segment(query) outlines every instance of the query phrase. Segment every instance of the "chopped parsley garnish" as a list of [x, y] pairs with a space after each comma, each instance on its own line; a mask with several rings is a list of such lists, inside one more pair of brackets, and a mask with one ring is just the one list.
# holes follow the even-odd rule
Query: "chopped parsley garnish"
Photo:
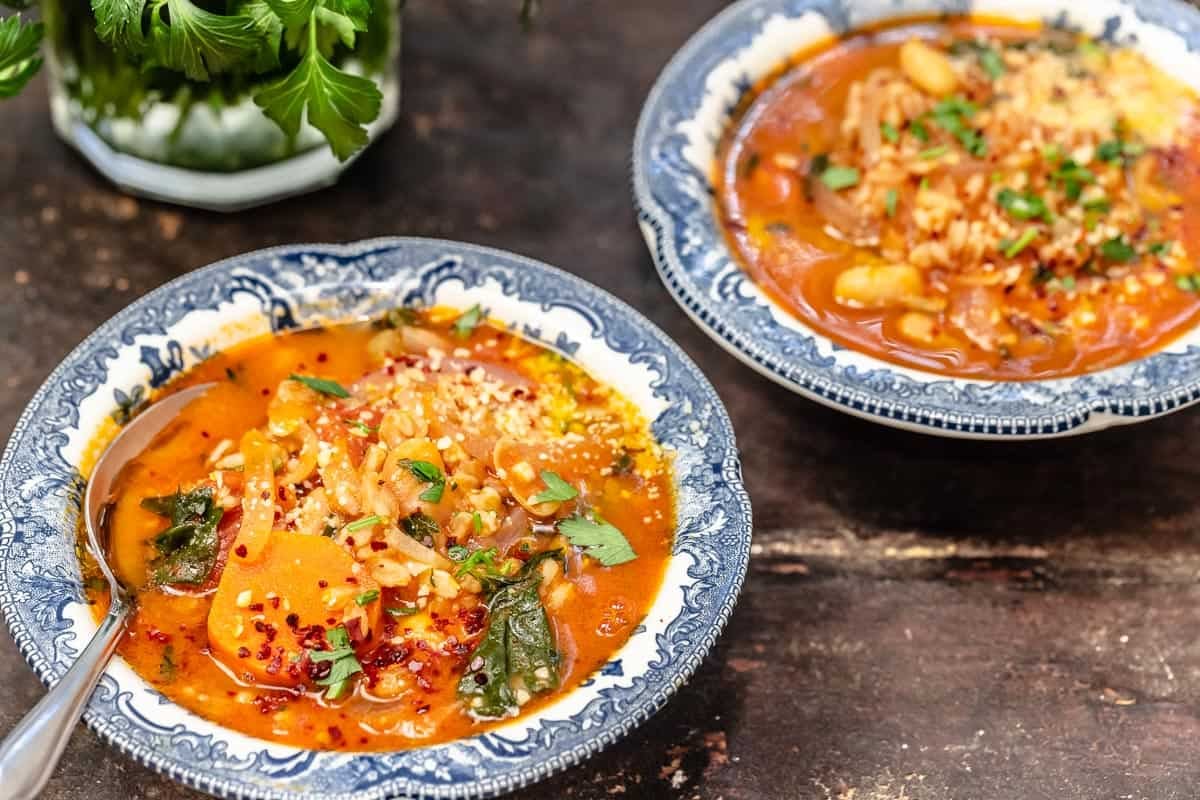
[[949, 151], [949, 147], [946, 145], [938, 145], [919, 152], [918, 157], [923, 160], [931, 160], [939, 158], [944, 155]]
[[929, 141], [930, 135], [928, 129], [920, 119], [911, 121], [909, 128], [910, 133], [920, 142], [925, 143]]
[[348, 634], [344, 627], [329, 629], [326, 638], [332, 649], [327, 651], [321, 650], [308, 650], [309, 659], [314, 662], [331, 662], [329, 675], [316, 681], [317, 685], [328, 687], [326, 693], [326, 698], [336, 700], [345, 692], [349, 685], [351, 677], [363, 670], [357, 659]]
[[1111, 210], [1111, 202], [1106, 198], [1101, 197], [1086, 201], [1082, 203], [1082, 207], [1085, 211], [1094, 212], [1107, 212]]
[[558, 521], [558, 529], [572, 545], [582, 548], [585, 554], [595, 559], [605, 566], [614, 566], [634, 560], [637, 556], [623, 533], [610, 523], [592, 520], [578, 515]]
[[451, 559], [461, 564], [454, 575], [457, 579], [469, 574], [483, 582], [491, 578], [499, 577], [500, 575], [496, 568], [495, 562], [500, 552], [494, 546], [484, 549], [478, 549], [462, 554], [462, 558]]
[[452, 545], [447, 550], [447, 556], [451, 561], [460, 562], [464, 561], [470, 554], [470, 549], [461, 545]]
[[1052, 216], [1043, 199], [1039, 196], [1028, 191], [1022, 193], [1006, 187], [997, 194], [997, 203], [1011, 216], [1020, 220], [1026, 220], [1040, 218], [1047, 222], [1051, 222]]
[[551, 502], [563, 502], [573, 499], [578, 496], [578, 491], [554, 472], [549, 470], [542, 470], [539, 475], [548, 488], [530, 498], [530, 502], [536, 504]]
[[365, 606], [376, 600], [380, 597], [380, 591], [377, 589], [371, 589], [359, 594], [355, 597], [355, 601], [358, 606]]
[[1063, 156], [1063, 151], [1060, 145], [1056, 143], [1050, 143], [1043, 148], [1042, 155], [1046, 161], [1053, 162], [1060, 160]]
[[889, 188], [885, 196], [885, 209], [886, 213], [889, 218], [894, 217], [897, 211], [898, 193], [897, 189], [893, 188]]
[[1095, 181], [1095, 173], [1079, 165], [1073, 159], [1066, 159], [1052, 175], [1053, 178], [1062, 181], [1066, 196], [1073, 201], [1079, 200], [1084, 185]]
[[945, 99], [936, 104], [932, 112], [934, 123], [955, 137], [970, 154], [976, 157], [983, 157], [987, 151], [987, 143], [981, 134], [966, 123], [977, 112], [977, 105], [958, 95]]
[[368, 436], [373, 433], [377, 432], [380, 428], [368, 425], [360, 420], [347, 420], [346, 424], [351, 428], [362, 433], [364, 436]]
[[418, 313], [414, 309], [406, 307], [399, 307], [391, 309], [387, 312], [383, 319], [384, 324], [388, 327], [393, 328], [398, 328], [415, 325], [419, 319]]
[[858, 184], [860, 177], [859, 170], [851, 167], [833, 165], [826, 168], [821, 174], [821, 181], [829, 188], [835, 191], [852, 187]]
[[1003, 59], [997, 51], [987, 46], [979, 48], [979, 57], [980, 65], [991, 80], [995, 80], [1005, 74], [1006, 68]]
[[415, 477], [424, 482], [431, 485], [419, 495], [419, 499], [426, 502], [437, 503], [442, 499], [446, 483], [444, 474], [437, 466], [429, 462], [420, 460], [406, 460], [400, 463], [406, 466]]
[[1118, 138], [1102, 142], [1097, 148], [1096, 154], [1099, 159], [1109, 163], [1113, 163], [1137, 157], [1143, 154], [1146, 149], [1143, 144], [1136, 142], [1128, 142]]
[[1073, 291], [1076, 286], [1076, 280], [1074, 276], [1066, 276], [1060, 280], [1060, 286], [1065, 291]]
[[159, 676], [164, 682], [169, 683], [174, 682], [177, 672], [177, 665], [175, 661], [175, 652], [172, 644], [167, 644], [164, 648], [159, 666]]
[[345, 530], [349, 532], [354, 532], [371, 527], [384, 521], [382, 516], [377, 515], [366, 516], [350, 523], [345, 526]]
[[482, 518], [479, 512], [476, 511], [472, 513], [472, 527], [476, 535], [482, 534], [483, 526]]
[[1027, 228], [1020, 236], [1017, 240], [1008, 245], [1004, 250], [1005, 257], [1010, 258], [1014, 258], [1036, 239], [1039, 231], [1035, 228]]
[[419, 613], [419, 608], [413, 604], [408, 606], [390, 607], [386, 607], [385, 610], [388, 615], [395, 617], [410, 616]]
[[1106, 260], [1116, 263], [1125, 263], [1133, 260], [1136, 256], [1136, 249], [1126, 241], [1123, 236], [1117, 236], [1101, 244], [1100, 249], [1103, 256]]
[[465, 339], [469, 337], [472, 333], [482, 322], [484, 318], [484, 312], [479, 304], [475, 304], [456, 319], [452, 327], [454, 333], [457, 337]]
[[1161, 257], [1169, 253], [1172, 248], [1173, 244], [1171, 241], [1162, 241], [1151, 244], [1147, 249], [1147, 252], [1153, 255]]
[[346, 398], [350, 397], [349, 391], [333, 380], [300, 375], [294, 373], [289, 376], [290, 380], [299, 382], [319, 393], [339, 398]]
[[1175, 278], [1176, 286], [1183, 291], [1196, 292], [1200, 292], [1200, 274], [1194, 273], [1184, 275], [1180, 275]]
[[900, 137], [899, 131], [892, 125], [885, 121], [880, 124], [880, 131], [882, 136], [889, 142], [894, 144], [898, 142]]

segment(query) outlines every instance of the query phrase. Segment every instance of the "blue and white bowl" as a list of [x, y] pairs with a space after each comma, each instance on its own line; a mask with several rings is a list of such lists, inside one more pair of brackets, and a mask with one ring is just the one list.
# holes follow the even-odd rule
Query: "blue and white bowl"
[[78, 469], [84, 449], [108, 417], [127, 418], [155, 388], [222, 348], [264, 333], [367, 318], [398, 304], [482, 305], [522, 334], [573, 358], [599, 379], [619, 389], [644, 411], [658, 440], [675, 452], [678, 528], [663, 586], [644, 622], [614, 658], [582, 685], [543, 710], [477, 736], [441, 745], [390, 753], [335, 753], [298, 749], [241, 735], [171, 704], [118, 659], [113, 662], [85, 712], [85, 720], [100, 736], [139, 761], [192, 787], [223, 797], [304, 800], [396, 797], [471, 798], [496, 796], [571, 766], [618, 739], [661, 707], [696, 669], [730, 614], [744, 577], [750, 549], [751, 519], [729, 418], [709, 383], [679, 348], [635, 310], [578, 278], [527, 258], [465, 244], [423, 239], [383, 239], [346, 246], [290, 246], [236, 257], [181, 277], [133, 303], [80, 344], [47, 379], [20, 418], [0, 464], [0, 609], [23, 656], [46, 685], [59, 680], [96, 628], [83, 594], [74, 536], [85, 482]]
[[1074, 378], [1028, 382], [1000, 382], [954, 378], [897, 366], [835, 344], [803, 323], [763, 293], [738, 266], [717, 222], [712, 185], [717, 146], [741, 98], [758, 81], [806, 46], [872, 22], [920, 14], [985, 12], [1016, 19], [1041, 19], [1138, 48], [1166, 72], [1200, 90], [1200, 11], [1178, 0], [770, 0], [741, 0], [713, 19], [687, 42], [662, 72], [643, 109], [634, 143], [633, 178], [639, 221], [664, 283], [686, 312], [723, 347], [761, 373], [800, 394], [849, 413], [892, 426], [939, 435], [972, 438], [1036, 438], [1071, 435], [1144, 420], [1174, 411], [1200, 400], [1200, 330], [1189, 333], [1160, 352], [1115, 368]]

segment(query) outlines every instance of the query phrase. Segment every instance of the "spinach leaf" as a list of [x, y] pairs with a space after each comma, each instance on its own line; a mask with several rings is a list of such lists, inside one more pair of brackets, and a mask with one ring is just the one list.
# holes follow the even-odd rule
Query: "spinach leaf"
[[205, 582], [213, 570], [219, 549], [217, 528], [225, 511], [213, 501], [213, 491], [209, 486], [189, 492], [177, 492], [169, 496], [145, 498], [141, 504], [143, 508], [170, 519], [171, 525], [154, 537], [153, 543], [160, 556], [151, 562], [152, 576], [155, 583], [196, 585]]
[[533, 694], [558, 687], [560, 657], [553, 632], [538, 592], [541, 581], [540, 564], [548, 558], [563, 558], [558, 551], [546, 551], [530, 559], [518, 574], [506, 582], [502, 578], [496, 581], [500, 585], [490, 599], [488, 625], [458, 686], [458, 697], [475, 717], [498, 718], [514, 715], [519, 709], [517, 686]]

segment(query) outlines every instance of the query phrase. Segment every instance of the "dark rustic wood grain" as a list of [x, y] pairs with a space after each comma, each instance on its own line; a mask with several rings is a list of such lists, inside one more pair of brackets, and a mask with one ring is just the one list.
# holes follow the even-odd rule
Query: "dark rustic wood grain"
[[[51, 135], [42, 83], [0, 109], [0, 431], [7, 431], [42, 379], [75, 343], [128, 302], [175, 275], [228, 255], [283, 242], [349, 240], [387, 234], [439, 235], [509, 248], [558, 264], [603, 286], [647, 313], [697, 360], [723, 395], [737, 427], [758, 527], [750, 577], [729, 630], [694, 680], [657, 716], [622, 743], [575, 769], [523, 794], [530, 798], [667, 798], [899, 800], [1193, 798], [1200, 794], [1200, 512], [1200, 412], [1188, 411], [1151, 423], [1067, 441], [1001, 445], [942, 441], [874, 427], [793, 396], [733, 361], [688, 322], [660, 287], [635, 225], [628, 192], [627, 153], [640, 103], [663, 62], [722, 3], [715, 0], [598, 3], [556, 0], [531, 36], [519, 34], [506, 3], [422, 0], [410, 4], [404, 53], [405, 111], [399, 126], [354, 166], [339, 187], [236, 217], [193, 212], [120, 197]], [[200, 797], [133, 764], [80, 729], [46, 797], [51, 800]], [[42, 692], [9, 640], [0, 640], [0, 731], [7, 731]]]

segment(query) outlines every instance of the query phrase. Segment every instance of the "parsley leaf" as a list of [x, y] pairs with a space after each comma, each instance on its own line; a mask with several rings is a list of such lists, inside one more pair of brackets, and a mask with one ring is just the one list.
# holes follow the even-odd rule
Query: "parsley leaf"
[[290, 380], [299, 382], [320, 393], [339, 398], [346, 398], [350, 397], [350, 392], [335, 381], [326, 379], [300, 375], [294, 373], [289, 376]]
[[453, 324], [453, 331], [456, 336], [460, 338], [468, 338], [475, 329], [483, 322], [484, 312], [479, 304], [475, 304], [457, 318]]
[[835, 191], [857, 185], [861, 176], [857, 168], [831, 165], [824, 170], [820, 177], [823, 183], [830, 189]]
[[0, 21], [0, 98], [15, 96], [28, 82], [39, 69], [43, 60], [37, 55], [44, 30], [42, 23], [23, 23], [19, 16], [13, 15]]
[[420, 480], [431, 485], [418, 496], [424, 502], [436, 503], [440, 502], [443, 496], [446, 481], [443, 472], [435, 465], [427, 461], [415, 460], [404, 460], [400, 463], [408, 468], [413, 475]]
[[306, 108], [308, 122], [325, 135], [334, 154], [344, 162], [369, 142], [365, 125], [378, 118], [383, 96], [373, 81], [338, 69], [322, 54], [317, 42], [318, 18], [314, 10], [309, 21], [309, 44], [298, 64], [287, 76], [261, 89], [254, 97], [256, 104], [290, 136], [297, 136]]
[[623, 533], [611, 524], [602, 521], [597, 522], [578, 515], [558, 521], [558, 529], [572, 545], [583, 548], [585, 555], [591, 556], [605, 566], [614, 566], [634, 560], [637, 556]]
[[1006, 68], [1002, 58], [997, 51], [989, 47], [981, 47], [979, 50], [979, 57], [980, 65], [992, 80], [997, 79], [1006, 73]]
[[152, 0], [149, 16], [148, 61], [152, 64], [183, 72], [190, 80], [209, 81], [212, 74], [226, 73], [253, 61], [264, 44], [263, 37], [253, 20], [240, 14], [216, 14], [196, 5], [190, 0]]
[[1047, 222], [1051, 222], [1051, 214], [1044, 201], [1041, 197], [1030, 192], [1019, 193], [1006, 187], [997, 194], [997, 203], [1011, 216], [1020, 220], [1027, 220], [1035, 218], [1041, 218]]
[[549, 470], [541, 470], [540, 476], [548, 488], [544, 491], [530, 498], [530, 502], [536, 504], [551, 502], [563, 502], [573, 499], [578, 496], [578, 491], [554, 472]]
[[317, 685], [328, 687], [326, 697], [331, 700], [338, 699], [349, 686], [349, 679], [363, 669], [356, 657], [355, 652], [351, 646], [349, 636], [344, 627], [338, 627], [328, 631], [326, 638], [332, 649], [327, 651], [308, 650], [310, 661], [317, 662], [331, 661], [329, 675], [316, 681]]
[[137, 52], [144, 44], [142, 29], [143, 13], [147, 0], [91, 0], [91, 5], [96, 22], [96, 32], [101, 40], [131, 52]]
[[880, 131], [882, 136], [889, 142], [894, 144], [898, 142], [900, 137], [898, 130], [894, 126], [887, 122], [882, 122], [880, 125]]
[[1106, 260], [1116, 263], [1125, 263], [1134, 259], [1136, 255], [1136, 251], [1132, 245], [1125, 241], [1124, 236], [1118, 236], [1102, 243], [1100, 247], [1101, 253]]

